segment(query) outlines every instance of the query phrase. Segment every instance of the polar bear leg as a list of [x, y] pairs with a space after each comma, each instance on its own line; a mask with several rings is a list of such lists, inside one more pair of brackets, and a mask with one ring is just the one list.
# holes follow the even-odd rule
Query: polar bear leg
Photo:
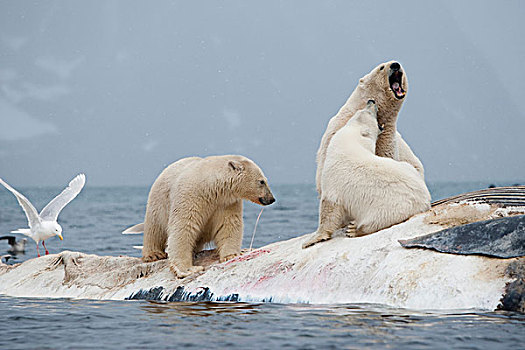
[[242, 202], [240, 201], [222, 210], [216, 214], [216, 226], [218, 226], [214, 240], [218, 250], [221, 263], [240, 255], [241, 251], [243, 233]]
[[200, 233], [200, 227], [190, 221], [186, 221], [187, 225], [179, 225], [172, 223], [169, 224], [168, 230], [167, 251], [170, 268], [179, 278], [183, 278], [197, 272], [203, 271], [205, 269], [201, 266], [194, 266], [193, 263], [194, 250]]
[[143, 244], [143, 255], [142, 260], [145, 262], [151, 262], [159, 260], [166, 259], [167, 255], [165, 251], [166, 243], [166, 234], [163, 229], [163, 228], [156, 224], [147, 222], [145, 226]]
[[320, 205], [319, 226], [314, 236], [301, 246], [303, 249], [311, 246], [319, 242], [325, 241], [331, 239], [333, 232], [344, 226], [344, 210], [341, 206], [334, 203], [326, 199], [322, 199]]

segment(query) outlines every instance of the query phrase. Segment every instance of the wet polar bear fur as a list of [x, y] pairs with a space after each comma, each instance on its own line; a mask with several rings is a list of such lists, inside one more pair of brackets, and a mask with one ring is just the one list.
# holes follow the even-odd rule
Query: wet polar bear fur
[[374, 101], [370, 100], [365, 109], [357, 112], [333, 137], [327, 151], [322, 181], [322, 191], [319, 218], [319, 226], [315, 235], [302, 246], [305, 248], [318, 242], [330, 239], [334, 231], [344, 227], [355, 219], [355, 231], [352, 236], [360, 236], [372, 233], [404, 221], [415, 214], [426, 211], [430, 208], [430, 195], [424, 181], [414, 166], [405, 162], [382, 157], [375, 155], [376, 142], [380, 132], [377, 117], [377, 107]]
[[384, 125], [384, 130], [379, 136], [376, 143], [376, 155], [407, 162], [416, 168], [422, 178], [424, 178], [424, 170], [423, 165], [397, 131], [396, 124], [397, 118], [408, 89], [408, 83], [406, 74], [402, 66], [396, 60], [380, 64], [369, 73], [360, 79], [357, 86], [351, 95], [335, 116], [330, 120], [321, 141], [317, 154], [316, 186], [318, 193], [322, 195], [322, 176], [328, 147], [335, 133], [344, 126], [357, 111], [364, 108], [368, 99], [372, 99], [376, 102], [378, 109], [378, 120], [380, 125]]
[[221, 263], [240, 254], [243, 232], [243, 209], [242, 200], [246, 199], [258, 204], [267, 205], [275, 201], [264, 174], [256, 164], [246, 157], [235, 155], [226, 155], [203, 158], [196, 157], [184, 158], [168, 166], [158, 177], [151, 188], [148, 199], [144, 224], [143, 261], [148, 262], [168, 258], [171, 269], [178, 277], [182, 278], [203, 270], [203, 266], [193, 266], [193, 255], [202, 250], [206, 243], [214, 242], [217, 247]]

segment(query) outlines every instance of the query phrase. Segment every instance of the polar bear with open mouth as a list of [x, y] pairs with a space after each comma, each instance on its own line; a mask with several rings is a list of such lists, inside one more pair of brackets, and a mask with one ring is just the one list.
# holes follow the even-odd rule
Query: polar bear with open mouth
[[398, 115], [408, 91], [408, 85], [407, 74], [399, 62], [395, 61], [391, 61], [380, 64], [359, 80], [358, 85], [336, 115], [330, 119], [317, 153], [316, 185], [318, 193], [322, 194], [321, 184], [327, 149], [335, 133], [345, 125], [355, 114], [359, 110], [364, 108], [368, 99], [373, 99], [378, 107], [377, 118], [380, 124], [384, 126], [384, 130], [379, 136], [376, 143], [376, 155], [406, 162], [414, 166], [422, 178], [424, 178], [424, 170], [423, 165], [399, 133], [396, 126]]
[[304, 248], [331, 238], [333, 232], [347, 225], [355, 219], [355, 231], [352, 236], [366, 235], [399, 223], [418, 213], [429, 210], [431, 196], [423, 179], [417, 169], [409, 163], [376, 155], [376, 143], [383, 127], [378, 122], [376, 101], [369, 100], [365, 108], [357, 112], [332, 138], [327, 150], [321, 182], [321, 200], [319, 214], [319, 226], [315, 235], [302, 246]]

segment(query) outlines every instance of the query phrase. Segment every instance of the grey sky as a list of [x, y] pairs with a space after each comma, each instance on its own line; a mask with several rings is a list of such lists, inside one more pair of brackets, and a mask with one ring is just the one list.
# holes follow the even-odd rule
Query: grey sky
[[525, 177], [525, 117], [521, 109], [525, 55], [525, 1], [374, 2], [335, 1], [0, 1], [0, 176], [13, 185], [65, 185], [76, 173], [85, 172], [90, 185], [149, 185], [166, 165], [184, 156], [234, 153], [249, 156], [263, 168], [271, 183], [314, 183], [315, 154], [327, 123], [347, 99], [361, 77], [382, 61], [399, 60], [407, 71], [410, 87], [397, 127], [426, 166], [427, 181], [450, 180], [522, 181]]

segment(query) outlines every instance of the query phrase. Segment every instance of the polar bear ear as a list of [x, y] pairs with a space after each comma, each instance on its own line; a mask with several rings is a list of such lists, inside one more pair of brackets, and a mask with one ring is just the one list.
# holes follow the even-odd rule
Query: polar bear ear
[[230, 160], [228, 163], [229, 167], [234, 170], [239, 172], [244, 170], [244, 167], [241, 162], [237, 161]]

